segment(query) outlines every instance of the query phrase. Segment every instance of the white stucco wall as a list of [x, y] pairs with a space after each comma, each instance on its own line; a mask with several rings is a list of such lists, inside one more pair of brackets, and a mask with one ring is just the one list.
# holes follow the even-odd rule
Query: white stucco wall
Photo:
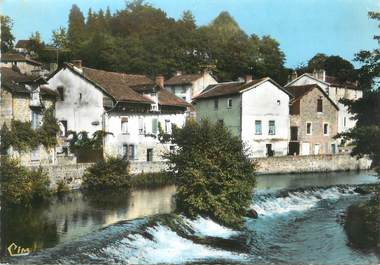
[[[153, 133], [152, 129], [153, 119], [157, 119], [164, 131], [165, 131], [165, 121], [169, 119], [170, 123], [179, 127], [183, 127], [187, 118], [184, 113], [180, 114], [161, 114], [147, 113], [143, 114], [121, 113], [109, 113], [106, 117], [106, 124], [107, 132], [113, 133], [111, 135], [107, 135], [105, 139], [105, 154], [109, 156], [123, 156], [123, 145], [135, 145], [135, 160], [140, 161], [146, 161], [146, 155], [148, 147], [153, 149], [153, 161], [157, 161], [162, 160], [161, 153], [169, 150], [171, 144], [161, 144], [158, 139], [149, 135]], [[128, 133], [122, 133], [121, 122], [123, 118], [128, 118]], [[145, 134], [140, 134], [139, 129], [139, 124], [141, 118], [145, 129]], [[171, 133], [171, 128], [170, 130], [166, 133]], [[156, 135], [158, 134], [158, 129]]]
[[[242, 94], [242, 123], [241, 138], [250, 150], [250, 156], [255, 157], [261, 157], [266, 156], [267, 150], [266, 144], [271, 144], [275, 156], [287, 155], [288, 151], [288, 143], [290, 138], [289, 97], [290, 96], [268, 81], [258, 86], [247, 91]], [[262, 126], [262, 135], [255, 135], [255, 120], [261, 120]], [[269, 135], [269, 121], [274, 119], [276, 131], [274, 135]]]
[[[102, 130], [102, 116], [104, 111], [103, 106], [103, 93], [97, 88], [77, 75], [66, 69], [62, 69], [51, 78], [48, 82], [48, 86], [52, 89], [58, 92], [57, 87], [64, 86], [64, 100], [62, 101], [58, 99], [55, 106], [56, 112], [56, 118], [59, 120], [67, 120], [67, 130], [72, 130], [77, 132], [86, 131], [91, 134], [98, 130]], [[97, 125], [93, 125], [94, 121]], [[80, 94], [82, 95], [80, 100]]]

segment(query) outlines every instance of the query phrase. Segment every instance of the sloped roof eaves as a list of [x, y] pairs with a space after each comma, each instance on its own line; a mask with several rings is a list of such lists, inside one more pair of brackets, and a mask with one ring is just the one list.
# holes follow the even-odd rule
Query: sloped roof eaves
[[175, 76], [171, 78], [165, 82], [165, 86], [180, 85], [190, 85], [195, 81], [202, 77], [202, 74], [185, 74], [187, 75], [183, 75]]
[[164, 89], [160, 89], [160, 90], [158, 93], [158, 95], [159, 105], [164, 106], [175, 106], [183, 108], [191, 107], [191, 104], [190, 104]]
[[[305, 91], [297, 96], [295, 95], [296, 96], [294, 100], [300, 99], [304, 96], [308, 94], [314, 88], [315, 88], [319, 89], [322, 93], [330, 102], [338, 111], [339, 109], [339, 107], [329, 96], [319, 85], [315, 84], [309, 84], [311, 85], [297, 86], [292, 86], [288, 87], [288, 89], [295, 90], [298, 88], [300, 89], [304, 89]], [[296, 94], [294, 91], [293, 94]], [[292, 88], [294, 89], [291, 89]]]

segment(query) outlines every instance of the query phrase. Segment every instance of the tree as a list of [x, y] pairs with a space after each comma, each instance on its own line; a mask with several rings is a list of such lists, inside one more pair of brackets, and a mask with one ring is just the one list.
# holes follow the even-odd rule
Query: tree
[[241, 140], [237, 137], [233, 136], [223, 125], [213, 124], [207, 121], [203, 121], [199, 123], [190, 120], [182, 129], [177, 128], [173, 128], [172, 143], [178, 145], [178, 151], [171, 153], [165, 155], [170, 166], [170, 173], [175, 177], [177, 188], [176, 201], [177, 209], [190, 218], [194, 218], [198, 215], [207, 216], [227, 226], [238, 227], [242, 224], [242, 216], [244, 216], [251, 202], [252, 194], [255, 183], [254, 170], [255, 166], [247, 157], [245, 153], [245, 149]]
[[[355, 61], [360, 62], [361, 66], [358, 70], [358, 77], [360, 88], [366, 92], [378, 88], [380, 84], [379, 80], [380, 72], [380, 49], [378, 48], [371, 51], [363, 51], [363, 50], [356, 54]], [[369, 17], [375, 21], [380, 22], [380, 18], [380, 12], [369, 12]], [[380, 46], [380, 36], [375, 34], [374, 39], [377, 40]], [[378, 26], [380, 29], [380, 24], [379, 22]]]
[[10, 17], [6, 16], [0, 15], [1, 29], [1, 52], [3, 53], [11, 51], [13, 48], [13, 43], [15, 39], [12, 33], [12, 29], [13, 23]]
[[85, 23], [83, 14], [77, 5], [73, 4], [71, 10], [70, 9], [68, 28], [67, 35], [71, 49], [74, 50], [78, 49], [82, 42], [85, 38]]
[[68, 42], [66, 29], [63, 27], [59, 27], [57, 30], [53, 30], [52, 35], [52, 42], [54, 46], [55, 47], [59, 49], [64, 49], [68, 47]]

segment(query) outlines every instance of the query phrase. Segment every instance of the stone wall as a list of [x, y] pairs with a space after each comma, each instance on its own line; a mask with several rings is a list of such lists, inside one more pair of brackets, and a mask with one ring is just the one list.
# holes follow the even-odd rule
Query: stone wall
[[[59, 181], [64, 181], [70, 189], [79, 189], [82, 182], [82, 178], [85, 171], [88, 167], [92, 165], [91, 163], [83, 163], [79, 164], [75, 164], [57, 165], [43, 165], [42, 167], [44, 171], [48, 173], [51, 183], [51, 187], [54, 189]], [[30, 166], [30, 168], [39, 168], [34, 166]]]
[[[318, 155], [314, 156], [290, 156], [263, 158], [256, 159], [258, 165], [257, 174], [278, 174], [295, 173], [318, 172], [338, 171], [359, 170], [366, 170], [370, 169], [371, 161], [367, 158], [357, 159], [348, 155]], [[79, 189], [82, 182], [82, 177], [85, 171], [93, 163], [81, 163], [79, 164], [51, 165], [42, 165], [43, 169], [47, 172], [50, 177], [52, 188], [55, 188], [58, 182], [62, 180], [67, 184], [70, 189]], [[131, 174], [159, 172], [168, 169], [164, 161], [156, 161], [154, 162], [131, 162]], [[38, 168], [35, 166], [29, 166], [31, 167]]]
[[274, 174], [295, 173], [318, 172], [338, 171], [361, 170], [369, 170], [372, 162], [367, 158], [357, 159], [347, 154], [340, 154], [338, 155], [324, 155], [302, 156], [288, 156], [280, 157], [260, 158], [255, 160], [258, 164], [258, 174]]

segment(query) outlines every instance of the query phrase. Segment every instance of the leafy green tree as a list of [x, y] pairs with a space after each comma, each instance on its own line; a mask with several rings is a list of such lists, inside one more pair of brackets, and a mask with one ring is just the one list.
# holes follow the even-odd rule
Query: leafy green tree
[[86, 190], [93, 190], [97, 191], [104, 190], [111, 190], [116, 189], [129, 190], [130, 186], [129, 162], [123, 159], [119, 158], [110, 158], [106, 160], [99, 161], [91, 167], [87, 169], [83, 177], [83, 181], [82, 188]]
[[74, 4], [70, 10], [68, 28], [67, 35], [71, 49], [74, 51], [79, 48], [82, 42], [85, 38], [85, 22], [83, 14], [77, 5]]
[[178, 210], [191, 218], [195, 218], [198, 215], [207, 216], [225, 225], [236, 227], [242, 225], [242, 218], [245, 214], [251, 202], [253, 190], [255, 183], [255, 165], [247, 158], [243, 144], [239, 138], [232, 135], [224, 126], [204, 121], [200, 123], [194, 121], [190, 121], [182, 128], [173, 128], [172, 143], [178, 145], [178, 150], [173, 153], [166, 154], [170, 167], [170, 173], [175, 177], [177, 186], [176, 203]]
[[10, 17], [1, 15], [0, 14], [1, 32], [1, 52], [3, 53], [11, 51], [13, 48], [13, 43], [15, 39], [15, 38], [12, 33], [12, 29], [13, 23]]
[[68, 42], [66, 29], [64, 27], [60, 27], [56, 30], [53, 30], [52, 35], [52, 40], [53, 46], [59, 49], [64, 49], [68, 48], [69, 44]]
[[[377, 48], [371, 51], [365, 51], [363, 50], [356, 54], [355, 61], [360, 62], [361, 66], [358, 71], [358, 77], [360, 86], [365, 92], [373, 89], [377, 89], [380, 84], [379, 80], [380, 72], [380, 48]], [[378, 24], [378, 28], [380, 28], [380, 12], [369, 12], [369, 18], [375, 20]], [[380, 46], [380, 36], [376, 34], [373, 38], [377, 41]]]

